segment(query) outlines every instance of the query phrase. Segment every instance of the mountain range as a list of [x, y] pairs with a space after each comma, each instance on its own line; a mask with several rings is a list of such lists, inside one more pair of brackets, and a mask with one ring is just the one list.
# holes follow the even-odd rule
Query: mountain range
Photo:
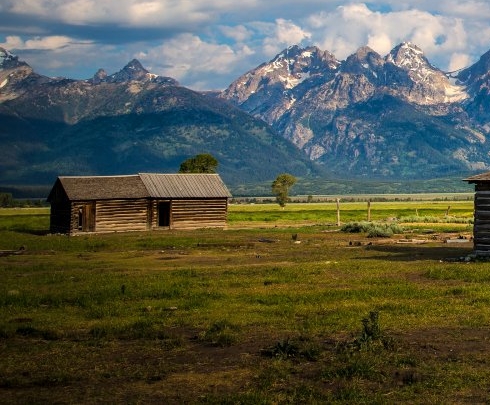
[[287, 49], [272, 60], [246, 73], [229, 86], [220, 96], [253, 115], [262, 119], [294, 144], [312, 160], [330, 168], [334, 174], [358, 178], [397, 179], [433, 178], [474, 171], [488, 170], [490, 145], [487, 139], [490, 129], [488, 125], [490, 116], [488, 90], [490, 71], [490, 53], [485, 54], [475, 65], [458, 72], [446, 73], [432, 66], [418, 47], [410, 43], [401, 43], [383, 58], [369, 47], [363, 47], [344, 61], [337, 60], [331, 53], [322, 51], [316, 47], [302, 48], [295, 46]]
[[490, 170], [490, 146], [487, 140], [490, 133], [490, 52], [485, 53], [474, 65], [456, 72], [445, 72], [431, 65], [420, 48], [410, 43], [401, 43], [384, 57], [365, 46], [343, 61], [316, 47], [290, 46], [271, 60], [244, 74], [222, 92], [196, 92], [182, 86], [174, 79], [149, 73], [137, 60], [130, 61], [121, 71], [110, 75], [100, 68], [89, 80], [51, 78], [37, 74], [28, 64], [0, 47], [0, 145], [4, 151], [0, 164], [0, 187], [6, 189], [29, 185], [50, 185], [58, 175], [121, 174], [144, 172], [176, 172], [182, 161], [199, 153], [210, 153], [219, 160], [218, 171], [234, 193], [253, 194], [254, 184], [268, 185], [259, 192], [270, 191], [270, 182], [280, 173], [287, 172], [304, 179], [302, 193], [325, 194], [333, 189], [325, 186], [326, 182], [361, 184], [369, 182], [401, 183], [440, 178], [459, 178], [477, 172]]
[[266, 181], [282, 172], [292, 172], [299, 176], [315, 175], [321, 172], [303, 153], [287, 140], [278, 135], [269, 125], [223, 100], [182, 87], [174, 79], [151, 74], [137, 60], [133, 60], [120, 71], [110, 76], [100, 69], [92, 78], [85, 80], [74, 80], [63, 78], [48, 78], [35, 73], [30, 66], [5, 50], [0, 50], [0, 146], [3, 151], [0, 163], [0, 184], [4, 190], [19, 190], [21, 185], [52, 185], [58, 175], [92, 175], [125, 174], [144, 172], [177, 172], [182, 161], [201, 153], [211, 153], [219, 162], [218, 170], [227, 184], [236, 185]]

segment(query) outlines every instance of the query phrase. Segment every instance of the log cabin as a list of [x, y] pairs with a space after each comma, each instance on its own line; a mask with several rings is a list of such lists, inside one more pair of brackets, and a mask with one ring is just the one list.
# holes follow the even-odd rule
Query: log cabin
[[50, 222], [50, 232], [74, 235], [86, 233], [96, 233], [126, 231], [144, 231], [162, 229], [194, 229], [212, 227], [224, 228], [226, 223], [228, 199], [232, 196], [218, 174], [168, 174], [143, 173], [135, 175], [109, 176], [61, 176], [57, 178], [47, 199], [51, 205]]
[[474, 255], [481, 257], [490, 257], [490, 172], [488, 172], [463, 179], [471, 184], [475, 184], [474, 209], [474, 226], [473, 230], [474, 238]]

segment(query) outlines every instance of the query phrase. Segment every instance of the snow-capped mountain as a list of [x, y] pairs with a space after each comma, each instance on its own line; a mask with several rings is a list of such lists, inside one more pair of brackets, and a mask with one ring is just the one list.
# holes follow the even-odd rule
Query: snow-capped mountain
[[39, 85], [49, 80], [48, 78], [36, 74], [26, 62], [19, 61], [17, 56], [14, 55], [5, 49], [0, 47], [0, 103], [5, 100], [14, 99], [23, 94], [27, 91], [27, 87], [25, 84], [29, 83], [32, 85]]
[[[256, 116], [271, 124], [292, 107], [297, 99], [302, 97], [309, 88], [317, 86], [332, 78], [340, 63], [331, 53], [322, 51], [316, 47], [308, 47], [304, 49], [294, 46], [285, 50], [268, 63], [261, 65], [257, 68], [244, 74], [234, 82], [222, 93], [221, 97], [230, 101]], [[274, 100], [273, 104], [268, 100]]]
[[[309, 54], [311, 48], [285, 50], [270, 61], [246, 73], [229, 86], [220, 96], [234, 103], [246, 111], [266, 121], [315, 161], [332, 168], [340, 175], [386, 178], [409, 178], [434, 177], [474, 170], [490, 169], [488, 136], [490, 131], [484, 124], [490, 120], [482, 110], [490, 111], [475, 94], [486, 91], [490, 75], [490, 55], [482, 58], [474, 67], [460, 72], [456, 78], [431, 65], [420, 48], [410, 43], [401, 43], [384, 57], [368, 47], [363, 47], [343, 61], [339, 61], [330, 53], [315, 49], [315, 55], [324, 55], [313, 65], [302, 55]], [[299, 81], [290, 66], [301, 66], [300, 75], [306, 79]], [[489, 103], [489, 98], [485, 95], [483, 103]]]
[[49, 181], [58, 174], [131, 173], [139, 171], [175, 171], [183, 160], [198, 153], [207, 152], [217, 157], [225, 180], [230, 186], [273, 179], [280, 171], [299, 175], [327, 173], [330, 177], [393, 180], [397, 181], [467, 175], [490, 169], [490, 51], [472, 66], [457, 72], [447, 73], [430, 64], [421, 49], [410, 43], [401, 43], [384, 57], [368, 47], [362, 47], [343, 61], [316, 47], [289, 47], [267, 62], [245, 73], [219, 94], [194, 92], [181, 86], [172, 78], [154, 75], [134, 59], [118, 72], [109, 74], [100, 68], [89, 80], [50, 78], [36, 74], [30, 66], [4, 49], [0, 49], [0, 146], [4, 152], [0, 161], [0, 186], [6, 182]]

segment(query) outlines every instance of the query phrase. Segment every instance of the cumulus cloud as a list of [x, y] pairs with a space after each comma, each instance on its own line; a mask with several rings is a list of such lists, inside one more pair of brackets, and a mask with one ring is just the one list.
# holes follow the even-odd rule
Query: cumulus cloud
[[[314, 45], [331, 52], [339, 59], [344, 59], [362, 46], [368, 45], [383, 56], [400, 42], [410, 41], [421, 47], [431, 63], [437, 67], [450, 70], [473, 63], [490, 47], [490, 2], [482, 0], [449, 0], [441, 2], [429, 2], [425, 0], [373, 0], [368, 2], [337, 0], [281, 0], [268, 1], [250, 0], [238, 4], [233, 0], [1, 0], [0, 8], [0, 41], [5, 48], [24, 52], [21, 57], [31, 64], [33, 56], [41, 70], [56, 63], [60, 66], [59, 73], [74, 77], [87, 77], [83, 65], [92, 70], [101, 64], [110, 71], [117, 71], [134, 56], [141, 55], [147, 65], [158, 73], [174, 77], [186, 86], [222, 88], [245, 72], [270, 59], [289, 45]], [[44, 51], [44, 62], [36, 52]], [[73, 70], [61, 71], [65, 66], [73, 66]]]
[[[190, 34], [182, 34], [176, 38], [161, 45], [148, 50], [148, 52], [140, 53], [139, 58], [148, 65], [151, 71], [161, 75], [173, 77], [180, 81], [186, 81], [193, 89], [203, 89], [204, 84], [211, 85], [219, 81], [219, 76], [227, 74], [239, 68], [241, 62], [254, 53], [249, 47], [243, 45], [237, 48], [233, 48], [229, 45], [210, 43], [203, 41], [198, 37]], [[206, 77], [206, 80], [199, 80], [198, 77]]]
[[225, 36], [234, 40], [234, 41], [242, 43], [249, 39], [253, 36], [253, 32], [243, 25], [236, 26], [220, 26], [219, 29], [223, 34]]
[[209, 2], [205, 7], [197, 1], [189, 0], [102, 0], [5, 0], [5, 9], [14, 14], [36, 16], [41, 18], [58, 20], [67, 24], [88, 25], [108, 23], [124, 26], [146, 27], [169, 26], [174, 27], [180, 24], [186, 25], [213, 21], [219, 13], [236, 6], [232, 0], [216, 0]]
[[290, 21], [282, 19], [277, 19], [273, 31], [273, 35], [268, 37], [264, 41], [264, 54], [270, 56], [275, 55], [289, 45], [301, 44], [306, 39], [311, 37], [311, 33], [303, 29], [299, 26]]
[[449, 62], [448, 69], [449, 72], [453, 72], [469, 66], [471, 62], [471, 58], [468, 54], [460, 53], [455, 53], [453, 54], [452, 54]]
[[434, 59], [439, 63], [438, 67], [445, 69], [449, 66], [451, 55], [457, 52], [461, 53], [467, 48], [468, 36], [461, 19], [432, 14], [428, 12], [412, 9], [400, 11], [380, 12], [371, 10], [364, 4], [351, 4], [346, 6], [340, 6], [333, 12], [324, 12], [310, 17], [307, 21], [310, 31], [314, 31], [313, 39], [319, 46], [332, 52], [339, 58], [343, 59], [357, 50], [360, 46], [367, 45], [382, 55], [386, 54], [396, 45], [401, 42], [410, 41], [422, 48], [428, 57]]

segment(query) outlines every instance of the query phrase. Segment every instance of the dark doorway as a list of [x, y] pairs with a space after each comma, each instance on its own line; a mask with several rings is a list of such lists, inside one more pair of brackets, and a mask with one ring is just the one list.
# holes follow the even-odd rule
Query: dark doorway
[[169, 201], [165, 202], [159, 202], [158, 205], [158, 226], [163, 227], [169, 227], [170, 225], [170, 217], [171, 205]]

